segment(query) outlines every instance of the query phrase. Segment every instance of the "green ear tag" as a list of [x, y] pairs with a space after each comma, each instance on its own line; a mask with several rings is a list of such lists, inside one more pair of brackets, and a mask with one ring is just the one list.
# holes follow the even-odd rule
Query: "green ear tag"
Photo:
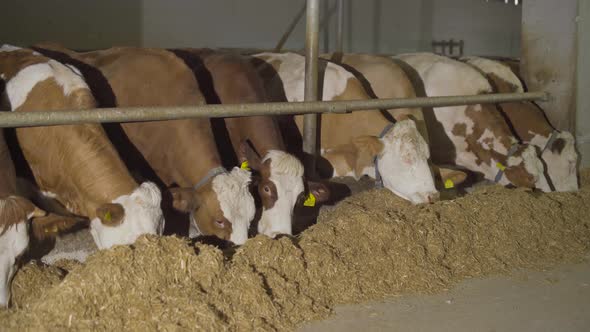
[[506, 168], [502, 163], [498, 162], [497, 161], [496, 166], [497, 166], [499, 170], [504, 171], [505, 171]]
[[447, 179], [444, 184], [444, 186], [447, 190], [448, 189], [454, 188], [454, 182], [452, 180], [448, 179]]
[[110, 211], [107, 211], [104, 216], [104, 220], [108, 222], [111, 222], [112, 220], [112, 216]]
[[314, 195], [310, 192], [307, 198], [304, 202], [303, 205], [309, 207], [314, 207], [316, 203], [316, 199]]
[[247, 160], [243, 162], [242, 161], [240, 168], [248, 171], [251, 171], [250, 167], [249, 169], [249, 164]]

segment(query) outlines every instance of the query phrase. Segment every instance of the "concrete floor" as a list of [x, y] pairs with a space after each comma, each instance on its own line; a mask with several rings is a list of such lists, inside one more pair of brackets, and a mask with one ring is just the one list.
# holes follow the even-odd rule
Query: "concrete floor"
[[300, 332], [329, 331], [410, 331], [415, 332], [438, 331], [451, 331], [455, 332], [468, 331], [532, 331], [536, 332], [549, 331], [590, 331], [590, 261], [581, 264], [562, 266], [554, 270], [543, 272], [519, 272], [510, 277], [496, 277], [479, 280], [467, 280], [447, 292], [432, 296], [420, 295], [405, 296], [381, 302], [336, 307], [336, 315], [324, 321], [311, 322], [301, 327]]

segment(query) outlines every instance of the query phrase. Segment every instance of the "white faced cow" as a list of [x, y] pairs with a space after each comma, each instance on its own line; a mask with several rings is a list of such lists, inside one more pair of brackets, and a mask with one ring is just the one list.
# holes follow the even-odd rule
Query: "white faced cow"
[[[133, 243], [141, 234], [162, 234], [164, 221], [160, 204], [161, 197], [159, 189], [152, 183], [147, 182], [139, 185], [134, 181], [100, 125], [72, 125], [63, 126], [18, 128], [16, 132], [19, 144], [41, 190], [56, 198], [72, 213], [90, 219], [90, 231], [99, 249], [109, 248], [115, 245]], [[84, 109], [96, 107], [96, 103], [88, 87], [77, 70], [28, 50], [5, 46], [0, 49], [0, 74], [6, 83], [4, 94], [10, 110], [18, 112], [27, 112], [41, 110]]]
[[[519, 143], [495, 105], [487, 104], [461, 106], [439, 107], [433, 109], [436, 120], [428, 124], [434, 161], [438, 163], [452, 163], [483, 175], [486, 179], [498, 182], [503, 185], [511, 184], [521, 187], [538, 188], [544, 191], [550, 190], [544, 171], [544, 167], [537, 155], [534, 146]], [[430, 53], [403, 54], [396, 57], [413, 67], [421, 78], [427, 96], [472, 95], [493, 92], [492, 88], [485, 77], [472, 67], [464, 63]]]
[[[549, 122], [543, 111], [538, 106], [531, 102], [512, 102], [499, 104], [500, 109], [510, 120], [515, 131], [521, 140], [538, 148], [541, 153], [541, 157], [545, 163], [548, 175], [556, 191], [578, 191], [577, 165], [578, 157], [575, 147], [575, 140], [573, 135], [566, 131], [557, 131]], [[482, 71], [488, 78], [497, 93], [521, 93], [525, 91], [521, 81], [510, 67], [498, 61], [479, 57], [467, 57], [462, 60]]]
[[[358, 179], [364, 175], [381, 178], [384, 186], [399, 196], [416, 204], [435, 201], [439, 196], [434, 184], [433, 175], [428, 164], [429, 150], [425, 140], [417, 129], [414, 121], [406, 119], [392, 123], [378, 112], [357, 112], [349, 114], [323, 114], [321, 120], [321, 155], [328, 160], [334, 169], [332, 176], [352, 176]], [[282, 90], [287, 101], [304, 101], [304, 79], [305, 57], [294, 53], [262, 53], [255, 56], [272, 66], [278, 77], [263, 76], [267, 82], [267, 90], [272, 90], [269, 95], [276, 95], [276, 90]], [[342, 67], [333, 63], [320, 60], [323, 68], [323, 82], [322, 101], [339, 100], [359, 100], [370, 99], [361, 83], [353, 74]], [[302, 115], [295, 118], [300, 131], [302, 127]]]

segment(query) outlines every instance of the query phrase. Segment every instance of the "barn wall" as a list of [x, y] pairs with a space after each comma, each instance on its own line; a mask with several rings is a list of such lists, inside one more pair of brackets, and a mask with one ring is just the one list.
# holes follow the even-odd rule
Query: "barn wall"
[[523, 74], [530, 90], [535, 91], [548, 91], [551, 95], [550, 100], [538, 103], [545, 111], [551, 123], [559, 129], [573, 131], [575, 127], [575, 100], [576, 44], [576, 30], [577, 0], [564, 0], [560, 1], [546, 0], [524, 1], [522, 24], [522, 68]]
[[[485, 54], [509, 56], [518, 56], [520, 49], [520, 6], [506, 5], [499, 2], [486, 2], [482, 0], [447, 0], [443, 1], [427, 0], [346, 0], [345, 17], [344, 50], [359, 52], [390, 53], [409, 52], [419, 50], [431, 50], [431, 39], [465, 39], [466, 52], [473, 54]], [[159, 0], [143, 0], [143, 44], [147, 46], [169, 47], [175, 46], [239, 47], [273, 48], [292, 18], [301, 6], [302, 1], [286, 0], [252, 0], [248, 1], [234, 0], [173, 0], [164, 2]], [[304, 24], [299, 24], [285, 47], [289, 49], [300, 49], [304, 42]], [[335, 16], [330, 16], [327, 35], [322, 33], [321, 45], [334, 48]], [[335, 11], [335, 0], [326, 0], [322, 14]]]
[[8, 43], [23, 46], [27, 46], [38, 42], [47, 41], [59, 42], [69, 47], [79, 49], [88, 49], [106, 47], [113, 45], [140, 45], [142, 38], [142, 0], [91, 0], [82, 1], [78, 0], [34, 0], [22, 1], [0, 1], [0, 43]]
[[583, 167], [590, 167], [590, 3], [586, 0], [578, 0], [578, 17], [577, 21], [578, 41], [577, 52], [578, 50], [577, 61], [577, 97], [576, 120], [576, 129], [578, 148], [582, 155], [581, 163]]

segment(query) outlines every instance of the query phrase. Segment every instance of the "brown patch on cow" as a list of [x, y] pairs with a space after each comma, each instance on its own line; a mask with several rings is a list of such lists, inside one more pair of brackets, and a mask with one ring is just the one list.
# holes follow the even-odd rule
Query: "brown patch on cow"
[[533, 176], [529, 173], [527, 171], [522, 163], [518, 165], [506, 168], [504, 173], [508, 180], [514, 185], [518, 187], [531, 188], [535, 188], [535, 180]]
[[553, 143], [550, 148], [553, 153], [557, 154], [561, 154], [564, 148], [565, 148], [566, 142], [563, 138], [557, 138]]
[[[100, 125], [71, 125], [63, 126], [20, 128], [16, 129], [17, 137], [23, 152], [41, 189], [55, 193], [60, 197], [60, 202], [75, 214], [94, 218], [96, 209], [101, 204], [110, 202], [120, 196], [131, 193], [138, 184], [133, 180]], [[28, 94], [26, 100], [16, 111], [22, 112], [40, 110], [84, 109], [96, 107], [96, 103], [89, 90], [80, 88], [66, 96], [61, 85], [51, 77], [34, 86]], [[38, 55], [27, 55], [20, 52], [0, 53], [4, 60], [11, 59], [13, 64], [24, 66], [33, 63], [47, 62], [48, 58]], [[0, 61], [0, 70], [5, 73], [6, 62]], [[31, 59], [17, 59], [24, 56]], [[25, 68], [21, 66], [15, 73]]]
[[9, 52], [0, 52], [0, 71], [4, 76], [4, 80], [7, 82], [15, 76], [23, 69], [29, 66], [40, 63], [45, 63], [49, 60], [43, 56], [35, 55], [32, 50], [28, 49], [22, 49], [13, 51]]
[[467, 151], [473, 153], [476, 157], [476, 162], [479, 166], [483, 163], [491, 165], [493, 159], [506, 164], [507, 155], [495, 151], [498, 147], [494, 144], [493, 149], [487, 149], [479, 141], [486, 129], [492, 132], [495, 141], [500, 143], [506, 150], [510, 149], [514, 138], [509, 128], [504, 119], [494, 105], [484, 104], [480, 105], [469, 105], [464, 114], [473, 121], [472, 133], [465, 135], [467, 146]]
[[96, 215], [100, 220], [103, 225], [111, 227], [115, 227], [120, 225], [123, 221], [125, 217], [125, 211], [122, 205], [117, 203], [106, 203], [97, 208]]
[[261, 179], [258, 185], [258, 192], [260, 196], [262, 203], [264, 209], [267, 210], [272, 208], [278, 199], [278, 194], [275, 183], [270, 180], [272, 163], [272, 159], [268, 159], [261, 164], [259, 171], [261, 175]]
[[494, 73], [485, 73], [488, 79], [494, 90], [495, 91], [499, 93], [509, 93], [518, 92], [519, 88], [518, 86], [501, 78], [497, 75]]
[[34, 237], [40, 240], [53, 237], [57, 235], [62, 232], [67, 231], [78, 225], [83, 223], [87, 223], [88, 220], [85, 219], [67, 216], [63, 216], [54, 214], [48, 214], [50, 215], [33, 218], [31, 223]]
[[457, 123], [453, 126], [452, 133], [452, 134], [457, 136], [466, 137], [467, 133], [467, 127], [466, 123]]
[[194, 217], [199, 229], [203, 235], [212, 235], [225, 240], [229, 240], [232, 233], [232, 223], [225, 217], [221, 208], [220, 203], [216, 194], [212, 188], [212, 184], [211, 182], [195, 192], [195, 198], [199, 203], [199, 207], [193, 212]]
[[11, 227], [20, 223], [26, 223], [30, 214], [34, 216], [40, 216], [45, 214], [45, 212], [39, 209], [27, 199], [15, 196], [11, 196], [1, 199], [0, 200], [0, 235], [2, 235]]

